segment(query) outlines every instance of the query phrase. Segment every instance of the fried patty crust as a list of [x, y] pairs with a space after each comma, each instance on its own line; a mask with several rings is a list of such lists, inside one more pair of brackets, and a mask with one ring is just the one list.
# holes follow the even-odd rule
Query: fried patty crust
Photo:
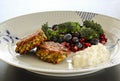
[[41, 30], [39, 30], [37, 31], [32, 34], [25, 37], [16, 43], [16, 47], [15, 52], [21, 54], [21, 55], [26, 53], [32, 49], [38, 46], [46, 40], [47, 40], [47, 38], [43, 31]]

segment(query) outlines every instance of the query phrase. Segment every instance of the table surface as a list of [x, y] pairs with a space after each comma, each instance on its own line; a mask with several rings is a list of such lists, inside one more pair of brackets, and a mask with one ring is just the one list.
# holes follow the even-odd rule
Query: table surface
[[53, 77], [47, 76], [36, 74], [33, 73], [23, 69], [17, 68], [13, 66], [7, 64], [1, 61], [0, 62], [0, 81], [120, 81], [120, 65], [110, 68], [99, 71], [95, 73], [90, 74], [82, 76], [68, 77], [63, 77], [65, 78], [61, 77]]
[[[78, 11], [82, 11], [93, 12], [110, 16], [120, 19], [120, 0], [92, 0], [88, 2], [88, 0], [69, 0], [71, 1], [65, 0], [29, 0], [0, 0], [0, 6], [1, 4], [0, 11], [0, 23], [14, 17], [30, 13], [40, 12], [47, 11], [62, 11], [60, 10], [69, 11], [74, 11], [72, 10]], [[103, 81], [120, 81], [120, 65], [115, 66], [107, 69], [102, 70], [98, 72], [83, 76], [70, 77], [62, 78], [56, 77], [52, 77], [41, 75], [35, 74], [23, 69], [12, 66], [0, 60], [0, 81], [46, 81], [50, 80], [55, 81], [62, 81], [60, 80], [67, 81]]]

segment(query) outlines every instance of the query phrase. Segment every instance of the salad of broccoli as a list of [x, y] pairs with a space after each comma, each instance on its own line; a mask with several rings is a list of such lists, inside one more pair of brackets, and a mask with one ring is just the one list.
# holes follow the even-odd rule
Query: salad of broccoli
[[90, 40], [94, 38], [98, 38], [99, 35], [98, 34], [95, 30], [94, 32], [94, 29], [88, 28], [84, 26], [83, 26], [80, 31], [81, 38], [82, 37], [86, 39], [86, 40]]
[[42, 30], [44, 31], [48, 38], [48, 40], [50, 40], [54, 37], [60, 37], [64, 35], [62, 34], [73, 33], [81, 31], [80, 30], [80, 24], [76, 22], [66, 22], [61, 24], [55, 25], [54, 24], [52, 28], [48, 27], [48, 23], [47, 23], [42, 26]]
[[44, 31], [48, 38], [48, 40], [51, 40], [54, 36], [58, 37], [63, 35], [64, 34], [70, 33], [71, 34], [75, 34], [73, 33], [77, 32], [81, 35], [80, 36], [88, 40], [90, 40], [94, 38], [98, 38], [101, 34], [104, 34], [104, 32], [100, 24], [94, 23], [94, 21], [89, 21], [87, 20], [83, 22], [83, 26], [79, 26], [81, 25], [77, 22], [67, 22], [59, 24], [53, 26], [53, 28], [48, 27], [48, 23], [44, 24], [42, 27], [43, 31]]
[[85, 20], [87, 21], [84, 21], [83, 25], [87, 27], [88, 28], [90, 28], [94, 30], [94, 32], [95, 30], [98, 35], [105, 33], [104, 32], [100, 24], [94, 22], [93, 20], [91, 21]]
[[70, 48], [71, 50], [74, 49], [73, 51], [76, 50], [86, 47], [88, 47], [92, 45], [93, 43], [94, 45], [98, 44], [98, 42], [105, 44], [107, 42], [107, 38], [105, 37], [104, 32], [101, 25], [97, 23], [92, 20], [92, 21], [87, 20], [83, 22], [83, 26], [79, 26], [81, 25], [77, 22], [66, 22], [58, 24], [56, 24], [51, 27], [48, 26], [48, 23], [47, 23], [43, 25], [42, 24], [42, 29], [45, 33], [48, 39], [48, 40], [61, 43], [65, 42], [67, 43], [67, 47], [73, 47], [75, 48]]

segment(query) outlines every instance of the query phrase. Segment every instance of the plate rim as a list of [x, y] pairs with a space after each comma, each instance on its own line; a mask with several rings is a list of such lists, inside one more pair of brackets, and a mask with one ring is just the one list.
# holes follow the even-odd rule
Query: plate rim
[[89, 12], [85, 11], [81, 11], [75, 10], [77, 11], [71, 10], [57, 10], [55, 11], [45, 11], [37, 12], [29, 13], [17, 16], [7, 19], [1, 22], [0, 21], [0, 25], [5, 24], [3, 23], [9, 22], [9, 21], [17, 18], [26, 16], [36, 14], [43, 13], [56, 12], [81, 12], [92, 13], [97, 14], [103, 16], [104, 16], [115, 19], [115, 20], [120, 21], [120, 19], [118, 18], [113, 17], [108, 15], [95, 12], [90, 11], [92, 12], [88, 11]]

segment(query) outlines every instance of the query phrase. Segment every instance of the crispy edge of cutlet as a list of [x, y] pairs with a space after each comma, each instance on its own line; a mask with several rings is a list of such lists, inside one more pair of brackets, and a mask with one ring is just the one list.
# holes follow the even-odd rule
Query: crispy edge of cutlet
[[[42, 30], [39, 30], [34, 33], [33, 34], [29, 35], [28, 36], [22, 39], [20, 41], [15, 44], [17, 45], [16, 49], [15, 50], [17, 53], [23, 54], [27, 52], [30, 50], [38, 46], [41, 43], [48, 39], [47, 38], [46, 36]], [[32, 44], [30, 42], [32, 42]], [[29, 43], [30, 43], [30, 44]], [[31, 45], [31, 46], [30, 46]]]
[[40, 36], [44, 38], [44, 40], [47, 40], [47, 38], [44, 32], [40, 29], [41, 30], [38, 30], [32, 34], [29, 35], [20, 40], [15, 44], [18, 46], [19, 46], [29, 41], [33, 40], [36, 36]]

